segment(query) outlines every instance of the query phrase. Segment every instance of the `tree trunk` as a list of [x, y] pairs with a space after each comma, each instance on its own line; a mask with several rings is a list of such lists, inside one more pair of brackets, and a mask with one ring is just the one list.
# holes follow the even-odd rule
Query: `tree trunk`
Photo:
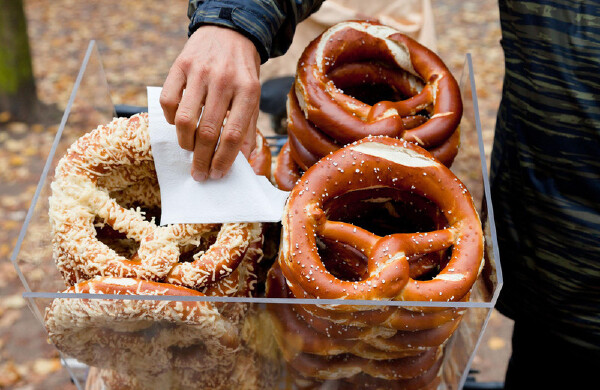
[[13, 119], [29, 121], [36, 117], [39, 107], [34, 79], [25, 17], [22, 0], [0, 0], [0, 112], [9, 111]]

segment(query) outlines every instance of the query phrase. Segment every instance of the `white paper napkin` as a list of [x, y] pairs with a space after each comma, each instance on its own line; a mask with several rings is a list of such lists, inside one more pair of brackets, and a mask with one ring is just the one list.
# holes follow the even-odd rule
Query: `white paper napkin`
[[179, 147], [175, 126], [167, 123], [159, 102], [161, 87], [147, 87], [148, 98], [149, 132], [154, 162], [160, 187], [161, 201], [161, 225], [176, 223], [215, 223], [238, 222], [276, 222], [281, 220], [284, 206], [289, 193], [275, 188], [266, 177], [256, 175], [243, 154], [239, 153], [229, 173], [221, 179], [197, 182], [190, 176], [193, 153]]

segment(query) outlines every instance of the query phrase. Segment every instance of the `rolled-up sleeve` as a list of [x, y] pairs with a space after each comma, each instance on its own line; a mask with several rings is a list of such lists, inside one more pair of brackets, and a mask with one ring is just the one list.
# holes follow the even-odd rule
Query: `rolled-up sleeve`
[[324, 0], [313, 0], [307, 1], [291, 0], [189, 0], [188, 16], [190, 17], [189, 36], [203, 25], [214, 25], [231, 28], [239, 32], [251, 40], [256, 47], [260, 55], [262, 64], [270, 58], [284, 54], [290, 46], [295, 31], [296, 25], [318, 9]]

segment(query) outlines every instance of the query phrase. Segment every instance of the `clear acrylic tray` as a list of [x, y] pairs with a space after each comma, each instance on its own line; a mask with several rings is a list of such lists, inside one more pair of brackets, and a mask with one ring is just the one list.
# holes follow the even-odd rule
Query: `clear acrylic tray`
[[[59, 315], [72, 325], [49, 337], [62, 353], [65, 364], [78, 388], [97, 388], [99, 382], [128, 384], [129, 388], [184, 388], [188, 385], [200, 388], [294, 388], [418, 388], [429, 376], [437, 378], [427, 388], [457, 389], [465, 383], [471, 362], [501, 288], [502, 278], [494, 226], [486, 164], [471, 57], [467, 53], [460, 83], [464, 105], [460, 149], [451, 169], [466, 184], [474, 199], [484, 227], [485, 237], [485, 265], [467, 302], [354, 301], [271, 298], [260, 296], [251, 298], [195, 296], [191, 297], [73, 293], [60, 293], [67, 288], [52, 258], [51, 230], [48, 215], [48, 199], [56, 165], [73, 141], [99, 125], [110, 122], [116, 114], [96, 44], [92, 40], [86, 52], [69, 101], [11, 259], [26, 290], [24, 295], [42, 326], [50, 314]], [[373, 335], [383, 330], [378, 325], [328, 328], [324, 326], [305, 327], [307, 321], [319, 321], [309, 315], [321, 309], [341, 308], [352, 304], [357, 311], [388, 312], [408, 318], [431, 317], [427, 332], [419, 332], [407, 325], [408, 330], [385, 336], [385, 346], [376, 341], [365, 342], [356, 333]], [[177, 310], [183, 308], [231, 313], [223, 324], [209, 324], [174, 316], [170, 319], [136, 316], [105, 321], [113, 310], [125, 309], [132, 313]], [[441, 349], [434, 348], [443, 337], [441, 328], [431, 324], [445, 313], [458, 313], [458, 317], [444, 322], [446, 328], [456, 328]], [[274, 150], [282, 144], [272, 137]], [[223, 325], [229, 330], [220, 334]], [[92, 316], [89, 311], [105, 315]], [[306, 321], [297, 324], [299, 316]]]

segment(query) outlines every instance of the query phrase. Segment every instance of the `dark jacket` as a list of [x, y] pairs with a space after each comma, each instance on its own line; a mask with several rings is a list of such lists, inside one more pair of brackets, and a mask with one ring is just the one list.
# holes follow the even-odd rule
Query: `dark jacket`
[[270, 58], [282, 55], [287, 51], [293, 38], [297, 24], [318, 10], [323, 0], [189, 0], [188, 15], [191, 21], [189, 27], [189, 36], [199, 27], [208, 24], [229, 27], [241, 33], [250, 39], [255, 45], [260, 55], [262, 64]]

